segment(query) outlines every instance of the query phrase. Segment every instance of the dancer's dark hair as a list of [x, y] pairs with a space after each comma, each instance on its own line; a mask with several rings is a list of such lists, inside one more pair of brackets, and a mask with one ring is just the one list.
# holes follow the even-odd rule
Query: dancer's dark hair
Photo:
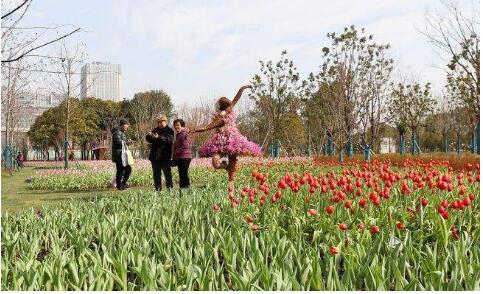
[[226, 110], [231, 104], [231, 100], [226, 97], [222, 97], [218, 100], [217, 104], [218, 103], [219, 110], [222, 111]]

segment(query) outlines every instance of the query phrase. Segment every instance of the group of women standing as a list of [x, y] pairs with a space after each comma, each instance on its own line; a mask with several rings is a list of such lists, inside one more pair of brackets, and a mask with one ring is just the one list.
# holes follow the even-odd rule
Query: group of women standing
[[[171, 168], [174, 166], [178, 167], [180, 182], [180, 188], [188, 188], [190, 184], [188, 171], [192, 157], [192, 136], [198, 133], [215, 129], [213, 136], [200, 148], [199, 153], [201, 157], [211, 157], [214, 169], [224, 169], [228, 172], [229, 186], [233, 187], [236, 173], [238, 156], [261, 156], [261, 148], [256, 144], [250, 141], [239, 132], [236, 123], [236, 117], [233, 109], [241, 97], [244, 90], [252, 87], [248, 85], [240, 88], [233, 100], [223, 97], [218, 99], [215, 112], [212, 117], [212, 121], [206, 126], [190, 130], [186, 129], [185, 122], [181, 119], [177, 119], [172, 123], [177, 135], [168, 125], [167, 117], [163, 115], [157, 116], [157, 127], [146, 135], [146, 139], [150, 146], [149, 160], [151, 161], [155, 190], [160, 191], [162, 187], [161, 173], [164, 174], [167, 189], [173, 188]], [[129, 187], [127, 183], [131, 170], [127, 157], [122, 155], [126, 147], [126, 137], [124, 133], [129, 125], [126, 120], [122, 119], [118, 130], [113, 133], [113, 160], [116, 164], [116, 184], [119, 190], [124, 190]], [[229, 160], [221, 160], [226, 156]]]

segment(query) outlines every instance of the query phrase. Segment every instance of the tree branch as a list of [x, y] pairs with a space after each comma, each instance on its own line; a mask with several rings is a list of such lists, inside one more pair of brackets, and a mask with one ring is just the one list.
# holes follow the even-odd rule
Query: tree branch
[[28, 2], [29, 2], [29, 0], [25, 0], [25, 1], [11, 11], [2, 16], [1, 19], [3, 19], [14, 13], [22, 7]]
[[77, 29], [56, 39], [52, 40], [41, 45], [35, 47], [23, 53], [19, 56], [15, 58], [6, 60], [2, 60], [1, 63], [8, 63], [20, 60], [22, 58], [28, 54], [29, 53], [33, 51], [46, 46], [53, 43], [63, 39], [81, 30], [78, 27]]

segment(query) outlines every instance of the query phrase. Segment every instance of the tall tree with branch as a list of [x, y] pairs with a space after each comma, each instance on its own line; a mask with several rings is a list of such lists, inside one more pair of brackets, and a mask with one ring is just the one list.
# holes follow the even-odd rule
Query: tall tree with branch
[[402, 138], [406, 129], [409, 128], [412, 133], [412, 153], [414, 154], [418, 152], [417, 143], [417, 131], [428, 115], [432, 113], [436, 104], [436, 102], [431, 93], [431, 88], [430, 83], [427, 83], [423, 86], [416, 82], [411, 83], [399, 83], [393, 88], [389, 105], [390, 116], [400, 132]]
[[480, 52], [479, 45], [480, 33], [479, 29], [480, 25], [479, 20], [479, 2], [472, 2], [472, 6], [468, 13], [464, 13], [462, 7], [455, 1], [447, 0], [441, 0], [442, 7], [441, 11], [434, 11], [426, 15], [426, 26], [423, 33], [434, 46], [442, 52], [442, 56], [447, 62], [446, 72], [447, 74], [447, 81], [446, 88], [451, 98], [458, 102], [458, 106], [468, 110], [473, 126], [476, 130], [473, 141], [477, 143], [477, 149], [479, 149], [479, 129], [480, 107]]
[[65, 42], [62, 42], [58, 57], [51, 60], [51, 66], [59, 73], [52, 76], [51, 85], [54, 91], [60, 98], [65, 108], [64, 145], [64, 168], [68, 169], [68, 152], [70, 124], [70, 113], [77, 110], [71, 108], [77, 105], [71, 105], [70, 98], [78, 98], [82, 81], [80, 77], [80, 69], [85, 59], [85, 50], [82, 45], [77, 44], [72, 48], [68, 47]]
[[254, 122], [259, 128], [259, 132], [264, 137], [261, 143], [262, 149], [275, 140], [279, 140], [283, 143], [288, 144], [292, 144], [289, 142], [283, 142], [285, 136], [281, 137], [284, 132], [285, 124], [287, 120], [281, 118], [287, 113], [294, 115], [299, 115], [301, 108], [301, 98], [304, 93], [305, 82], [300, 79], [300, 76], [293, 62], [287, 57], [287, 51], [283, 51], [279, 60], [275, 63], [271, 61], [265, 62], [260, 60], [260, 74], [256, 74], [252, 80], [253, 88], [250, 97], [255, 103], [252, 115]]
[[29, 73], [24, 69], [28, 67], [23, 61], [15, 62], [15, 68], [6, 68], [2, 70], [2, 88], [1, 95], [2, 117], [2, 124], [5, 129], [5, 142], [7, 146], [13, 144], [15, 135], [22, 118], [29, 115], [26, 111], [26, 102], [22, 98], [26, 95], [29, 88], [30, 80]]
[[[354, 133], [362, 127], [363, 137], [363, 143], [372, 145], [378, 136], [382, 118], [384, 100], [387, 94], [387, 86], [392, 69], [393, 60], [387, 56], [386, 52], [390, 48], [389, 44], [378, 44], [373, 39], [373, 35], [366, 33], [364, 28], [358, 30], [355, 26], [345, 27], [341, 34], [331, 33], [326, 34], [332, 42], [330, 46], [322, 48], [323, 58], [320, 72], [316, 76], [319, 86], [324, 88], [323, 92], [332, 95], [332, 101], [338, 101], [334, 106], [333, 113], [340, 113], [341, 117], [337, 117], [334, 121], [333, 131], [343, 132], [337, 135], [340, 153], [345, 143], [348, 154], [352, 155]], [[365, 135], [369, 129], [369, 136]]]

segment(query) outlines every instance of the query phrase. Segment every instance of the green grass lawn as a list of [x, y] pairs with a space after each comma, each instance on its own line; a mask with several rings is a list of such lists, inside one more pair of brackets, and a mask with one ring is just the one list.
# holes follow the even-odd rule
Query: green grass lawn
[[[6, 172], [2, 170], [1, 179], [1, 209], [2, 213], [8, 210], [10, 212], [22, 210], [26, 208], [33, 207], [37, 208], [47, 204], [54, 204], [64, 200], [83, 198], [87, 199], [97, 196], [114, 197], [123, 193], [113, 189], [81, 191], [48, 191], [30, 190], [28, 187], [28, 183], [24, 181], [31, 176], [35, 171], [33, 167], [25, 167], [11, 176]], [[147, 190], [147, 187], [142, 188], [139, 187], [131, 189], [135, 190]]]
[[[11, 177], [6, 171], [2, 170], [1, 177], [1, 209], [2, 213], [6, 211], [13, 212], [20, 211], [30, 207], [39, 208], [47, 204], [57, 204], [65, 200], [76, 199], [89, 199], [95, 197], [116, 197], [124, 193], [113, 189], [92, 190], [80, 191], [59, 191], [33, 190], [29, 189], [28, 184], [25, 180], [29, 178], [35, 171], [35, 167], [26, 167], [18, 171], [14, 172]], [[133, 187], [129, 190], [151, 192], [154, 187]], [[192, 183], [192, 188], [204, 188], [205, 183]]]

